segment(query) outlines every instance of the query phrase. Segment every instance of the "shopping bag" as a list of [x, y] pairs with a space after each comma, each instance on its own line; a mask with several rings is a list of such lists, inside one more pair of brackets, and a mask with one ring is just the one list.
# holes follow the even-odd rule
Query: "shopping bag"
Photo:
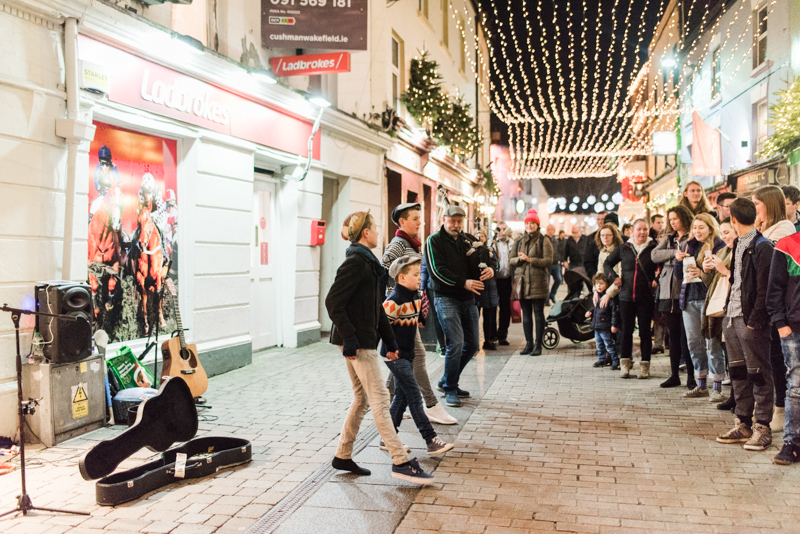
[[729, 276], [721, 276], [718, 280], [713, 293], [706, 307], [705, 314], [710, 317], [724, 317], [725, 311], [725, 305], [730, 289]]
[[522, 315], [520, 302], [517, 300], [511, 302], [511, 317], [512, 323], [522, 323]]
[[512, 285], [511, 298], [512, 301], [518, 301], [523, 298], [524, 284], [522, 276], [515, 276], [512, 281]]

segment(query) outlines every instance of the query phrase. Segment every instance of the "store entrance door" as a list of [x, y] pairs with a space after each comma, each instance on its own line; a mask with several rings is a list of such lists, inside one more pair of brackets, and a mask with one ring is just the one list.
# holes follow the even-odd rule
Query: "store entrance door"
[[277, 235], [275, 209], [275, 184], [261, 180], [262, 176], [256, 175], [254, 182], [253, 199], [253, 221], [251, 235], [251, 293], [250, 316], [252, 347], [254, 351], [277, 345], [278, 341], [277, 286], [275, 277], [277, 272], [274, 254], [277, 248], [274, 239]]

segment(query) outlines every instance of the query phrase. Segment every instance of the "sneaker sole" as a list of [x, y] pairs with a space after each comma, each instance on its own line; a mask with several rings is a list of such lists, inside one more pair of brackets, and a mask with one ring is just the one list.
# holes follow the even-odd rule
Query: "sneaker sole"
[[787, 466], [797, 462], [790, 461], [780, 460], [773, 458], [772, 463], [776, 465]]
[[437, 456], [441, 455], [454, 448], [454, 444], [446, 444], [446, 446], [438, 450], [434, 451], [428, 451], [428, 455], [431, 456]]
[[727, 400], [727, 398], [719, 398], [717, 399], [709, 397], [709, 402], [714, 403], [721, 403]]
[[746, 443], [751, 438], [744, 438], [730, 439], [717, 437], [716, 441], [723, 444], [731, 444]]
[[745, 444], [743, 447], [744, 450], [755, 451], [763, 451], [768, 449], [771, 445], [771, 442], [770, 444], [765, 446], [757, 445], [751, 445], [749, 446]]
[[430, 485], [435, 482], [435, 478], [423, 478], [406, 475], [399, 473], [392, 472], [391, 476], [398, 479], [403, 480], [414, 483], [420, 485]]
[[450, 425], [457, 424], [458, 420], [446, 421], [440, 420], [436, 418], [429, 416], [431, 415], [425, 414], [428, 416], [429, 422], [437, 424], [448, 425]]
[[455, 403], [453, 403], [446, 401], [445, 404], [450, 407], [461, 407], [462, 405], [462, 403], [460, 401]]

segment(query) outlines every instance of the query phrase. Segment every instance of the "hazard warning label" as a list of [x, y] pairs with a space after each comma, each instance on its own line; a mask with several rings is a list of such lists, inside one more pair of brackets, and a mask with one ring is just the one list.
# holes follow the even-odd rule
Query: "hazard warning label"
[[85, 391], [84, 384], [80, 384], [72, 387], [73, 394], [72, 407], [72, 415], [73, 419], [85, 417], [89, 415], [89, 407], [88, 398]]

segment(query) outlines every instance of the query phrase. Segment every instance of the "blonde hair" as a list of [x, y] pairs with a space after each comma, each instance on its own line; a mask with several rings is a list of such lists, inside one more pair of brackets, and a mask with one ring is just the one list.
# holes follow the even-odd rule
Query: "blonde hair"
[[[712, 209], [704, 190], [701, 184], [696, 181], [690, 181], [685, 186], [678, 204], [687, 208], [695, 215], [712, 212]], [[690, 185], [697, 185], [700, 189], [701, 193], [701, 197], [696, 207], [692, 207], [691, 203], [686, 195], [686, 193]]]
[[763, 221], [761, 231], [765, 231], [781, 221], [787, 219], [785, 208], [785, 196], [780, 187], [773, 185], [761, 186], [753, 192], [752, 196], [764, 204], [766, 211], [766, 220]]
[[714, 217], [707, 213], [702, 213], [694, 217], [692, 224], [696, 221], [699, 221], [705, 224], [709, 229], [709, 236], [704, 241], [704, 245], [708, 245], [713, 248], [715, 238], [719, 237], [720, 235], [719, 225]]

